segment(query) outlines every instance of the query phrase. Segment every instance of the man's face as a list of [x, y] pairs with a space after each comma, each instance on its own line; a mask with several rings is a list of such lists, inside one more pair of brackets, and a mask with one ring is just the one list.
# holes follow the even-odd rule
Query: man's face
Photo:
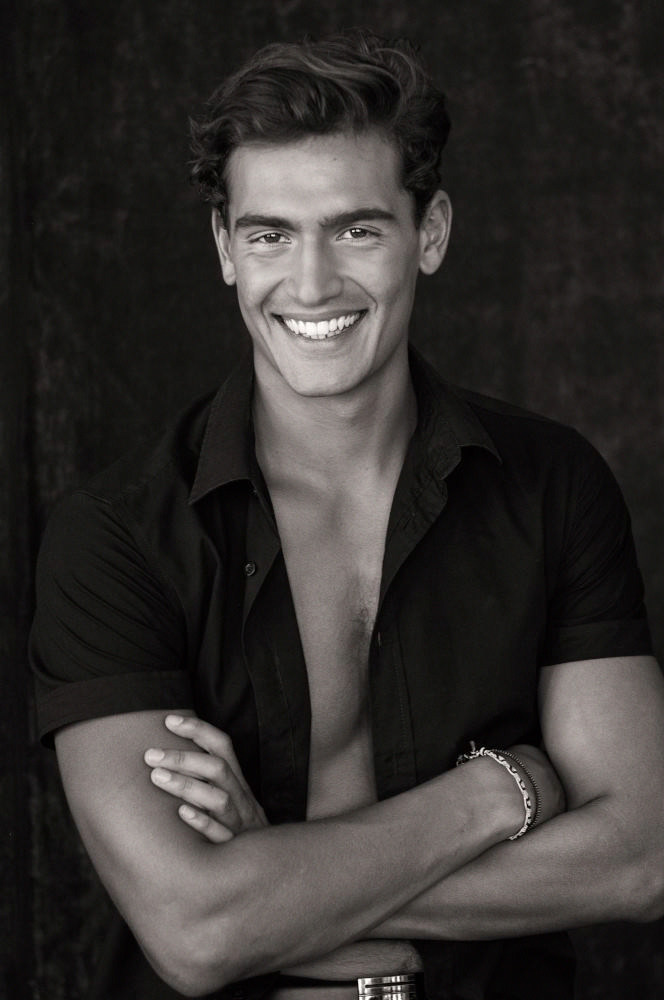
[[[226, 231], [215, 213], [214, 226], [225, 281], [236, 284], [241, 312], [253, 342], [256, 374], [277, 382], [304, 396], [327, 396], [347, 393], [396, 363], [403, 363], [417, 273], [434, 271], [443, 257], [447, 234], [415, 225], [413, 196], [400, 185], [400, 159], [396, 148], [376, 131], [356, 135], [341, 133], [277, 145], [253, 144], [236, 148], [228, 164], [229, 205]], [[449, 228], [448, 202], [439, 191], [437, 227]]]

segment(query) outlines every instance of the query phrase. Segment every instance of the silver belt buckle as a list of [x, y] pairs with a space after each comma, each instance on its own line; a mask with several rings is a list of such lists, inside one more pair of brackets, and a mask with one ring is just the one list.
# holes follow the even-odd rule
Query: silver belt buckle
[[357, 980], [359, 1000], [417, 1000], [417, 982], [415, 974], [408, 973], [385, 976], [362, 977]]

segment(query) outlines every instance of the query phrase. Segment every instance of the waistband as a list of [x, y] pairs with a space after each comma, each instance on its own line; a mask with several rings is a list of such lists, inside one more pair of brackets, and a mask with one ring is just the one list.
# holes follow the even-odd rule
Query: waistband
[[290, 975], [279, 975], [275, 985], [277, 989], [286, 987], [291, 988], [326, 989], [352, 986], [356, 988], [358, 1000], [425, 1000], [423, 973], [405, 973], [381, 976], [369, 976], [351, 980], [338, 980], [320, 979]]

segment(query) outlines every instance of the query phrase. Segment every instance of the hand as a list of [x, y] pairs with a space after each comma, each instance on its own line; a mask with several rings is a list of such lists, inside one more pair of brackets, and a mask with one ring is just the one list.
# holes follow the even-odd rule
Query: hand
[[244, 777], [229, 737], [211, 724], [192, 716], [167, 715], [164, 723], [170, 731], [189, 740], [202, 750], [166, 750], [154, 747], [144, 752], [145, 763], [152, 767], [151, 779], [155, 785], [182, 801], [177, 813], [183, 821], [211, 842], [222, 843], [247, 830], [268, 826], [263, 810], [255, 798]]
[[[542, 823], [565, 811], [566, 807], [566, 800], [565, 793], [559, 778], [549, 759], [543, 751], [531, 745], [520, 744], [508, 748], [509, 752], [514, 754], [523, 764], [530, 774], [537, 787], [537, 797], [539, 806], [536, 823], [532, 826], [538, 826]], [[531, 788], [531, 782], [522, 767], [518, 769], [527, 786]], [[516, 763], [511, 758], [510, 763]]]

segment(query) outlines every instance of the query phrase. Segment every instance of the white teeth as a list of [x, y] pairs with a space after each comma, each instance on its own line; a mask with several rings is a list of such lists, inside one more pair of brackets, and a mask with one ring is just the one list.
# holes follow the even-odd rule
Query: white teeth
[[291, 332], [308, 339], [317, 340], [325, 339], [352, 326], [358, 321], [362, 314], [361, 312], [354, 312], [322, 321], [305, 321], [282, 317], [284, 323]]

